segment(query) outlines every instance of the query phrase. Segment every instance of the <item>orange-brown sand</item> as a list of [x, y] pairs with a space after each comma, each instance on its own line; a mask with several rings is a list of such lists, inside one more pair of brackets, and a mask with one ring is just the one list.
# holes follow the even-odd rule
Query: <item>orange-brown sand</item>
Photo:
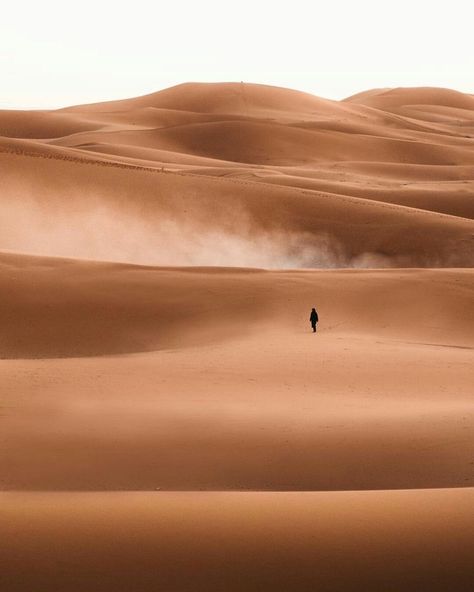
[[[474, 248], [474, 96], [443, 89], [377, 89], [336, 102], [284, 89], [244, 84], [187, 84], [136, 99], [48, 111], [0, 112], [0, 587], [2, 591], [259, 591], [463, 592], [472, 590], [474, 529]], [[319, 311], [318, 333], [312, 334], [308, 319], [312, 305]]]
[[469, 592], [473, 586], [472, 548], [474, 544], [474, 489], [283, 493], [256, 492], [50, 493], [0, 493], [2, 529], [0, 548], [4, 560], [0, 576], [4, 589], [14, 592], [34, 590], [145, 592], [164, 590], [173, 592], [242, 591], [361, 591], [418, 592], [422, 590]]
[[331, 101], [290, 90], [256, 85], [230, 84], [186, 84], [135, 99], [75, 107], [56, 111], [0, 112], [0, 187], [5, 202], [0, 220], [1, 248], [45, 255], [101, 259], [151, 265], [236, 265], [254, 267], [420, 267], [472, 266], [474, 259], [473, 219], [474, 163], [474, 97], [443, 89], [402, 89], [374, 91], [341, 101]]
[[[1, 258], [0, 283], [4, 297], [2, 312], [2, 382], [5, 410], [2, 422], [8, 445], [3, 464], [4, 486], [10, 489], [47, 490], [148, 490], [152, 489], [271, 490], [343, 490], [474, 486], [472, 383], [473, 379], [473, 274], [472, 270], [274, 271], [208, 269], [160, 269], [8, 255]], [[316, 299], [321, 319], [317, 335], [311, 334], [307, 315]]]

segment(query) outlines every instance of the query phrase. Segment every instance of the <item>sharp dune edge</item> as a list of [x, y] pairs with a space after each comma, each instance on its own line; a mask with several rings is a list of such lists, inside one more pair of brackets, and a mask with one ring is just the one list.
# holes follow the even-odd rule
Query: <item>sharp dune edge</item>
[[[189, 83], [138, 98], [45, 111], [0, 111], [0, 588], [6, 592], [143, 591], [472, 591], [472, 554], [474, 543], [474, 336], [474, 96], [435, 88], [375, 89], [335, 102], [292, 90], [238, 83], [213, 84]], [[311, 306], [321, 314], [316, 336], [307, 330]]]

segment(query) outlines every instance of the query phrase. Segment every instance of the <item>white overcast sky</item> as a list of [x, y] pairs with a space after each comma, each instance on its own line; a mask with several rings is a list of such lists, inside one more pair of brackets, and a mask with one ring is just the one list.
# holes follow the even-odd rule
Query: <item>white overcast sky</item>
[[0, 108], [54, 108], [74, 104], [138, 96], [186, 81], [238, 81], [262, 83], [298, 89], [328, 98], [339, 99], [369, 88], [405, 86], [443, 86], [474, 94], [474, 0], [420, 0], [325, 0], [251, 1], [201, 0], [133, 1], [85, 0], [0, 0]]

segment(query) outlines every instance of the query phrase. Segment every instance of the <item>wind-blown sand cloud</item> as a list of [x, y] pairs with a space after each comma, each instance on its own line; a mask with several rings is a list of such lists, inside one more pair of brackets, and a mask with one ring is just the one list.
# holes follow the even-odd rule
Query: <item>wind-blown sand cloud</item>
[[272, 269], [317, 268], [347, 268], [395, 267], [396, 259], [372, 253], [364, 253], [352, 258], [347, 255], [343, 245], [330, 235], [279, 229], [253, 228], [247, 216], [233, 213], [234, 228], [224, 231], [210, 224], [204, 226], [192, 220], [162, 219], [148, 220], [103, 206], [93, 207], [81, 212], [48, 211], [39, 200], [24, 199], [6, 201], [1, 207], [1, 228], [4, 251], [32, 253], [38, 255], [67, 257], [157, 266], [199, 266], [250, 267]]

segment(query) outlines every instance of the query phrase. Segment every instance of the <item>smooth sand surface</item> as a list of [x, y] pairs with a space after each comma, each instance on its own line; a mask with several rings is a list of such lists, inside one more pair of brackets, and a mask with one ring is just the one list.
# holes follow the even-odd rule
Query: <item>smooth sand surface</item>
[[459, 489], [364, 492], [258, 493], [36, 493], [0, 494], [0, 516], [2, 527], [0, 546], [5, 562], [0, 573], [5, 589], [14, 592], [37, 590], [104, 591], [251, 591], [357, 591], [418, 592], [422, 590], [470, 592], [474, 573], [471, 550], [474, 544], [474, 489]]
[[[472, 402], [474, 327], [472, 270], [287, 271], [283, 272], [229, 269], [157, 269], [4, 254], [0, 274], [4, 296], [2, 312], [2, 382], [5, 410], [2, 421], [8, 444], [2, 472], [7, 489], [130, 490], [142, 489], [283, 490], [375, 489], [466, 486], [474, 483], [472, 444], [474, 421]], [[311, 334], [306, 316], [316, 298], [321, 319], [317, 335]]]
[[[474, 96], [443, 89], [380, 89], [335, 102], [286, 89], [231, 83], [182, 85], [143, 97], [53, 111], [0, 112], [0, 587], [3, 592], [222, 591], [465, 592], [472, 591], [474, 531], [474, 201]], [[312, 305], [319, 311], [318, 333], [312, 334], [308, 319]]]

